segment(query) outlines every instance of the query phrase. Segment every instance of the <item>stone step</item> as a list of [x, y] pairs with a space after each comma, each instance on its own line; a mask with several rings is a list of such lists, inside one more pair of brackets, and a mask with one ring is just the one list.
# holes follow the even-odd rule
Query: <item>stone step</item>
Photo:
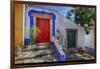
[[48, 54], [52, 54], [53, 52], [49, 49], [45, 49], [47, 50], [43, 50], [33, 51], [21, 52], [19, 56], [15, 57], [15, 60], [28, 58], [39, 57], [40, 55], [40, 57]]
[[30, 51], [39, 50], [46, 49], [50, 49], [50, 46], [41, 46], [33, 45], [29, 45], [31, 46], [27, 46], [24, 50], [25, 51]]
[[54, 52], [50, 46], [31, 46], [33, 45], [26, 47], [23, 52], [19, 52], [19, 55], [15, 57], [15, 62], [16, 64], [27, 63], [34, 63], [47, 62], [57, 61], [57, 58], [56, 60]]
[[30, 58], [19, 60], [15, 61], [16, 64], [25, 63], [35, 63], [48, 62], [52, 62], [59, 61], [52, 55], [48, 55], [44, 56], [35, 58]]

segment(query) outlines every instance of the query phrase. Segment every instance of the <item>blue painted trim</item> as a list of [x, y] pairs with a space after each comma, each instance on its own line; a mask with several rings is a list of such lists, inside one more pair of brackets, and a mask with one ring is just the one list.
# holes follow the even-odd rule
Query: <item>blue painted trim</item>
[[55, 36], [55, 19], [51, 19], [53, 20], [52, 28], [53, 27], [52, 31], [52, 35]]
[[[44, 14], [51, 15], [52, 17], [52, 24], [53, 22], [52, 27], [53, 27], [52, 32], [52, 36], [55, 36], [55, 21], [56, 17], [54, 13], [50, 13], [42, 11], [32, 10], [31, 9], [28, 13], [28, 15], [30, 18], [30, 29], [33, 28], [34, 24], [34, 16], [32, 15], [33, 13]], [[25, 37], [24, 44], [26, 45], [30, 43], [29, 40], [30, 42], [29, 38], [28, 41]]]
[[33, 28], [34, 21], [34, 17], [30, 16], [30, 28]]
[[33, 13], [44, 14], [51, 15], [52, 17], [53, 22], [52, 20], [53, 23], [52, 26], [53, 24], [52, 28], [53, 26], [52, 32], [52, 36], [55, 36], [55, 21], [56, 17], [54, 13], [50, 13], [42, 11], [32, 10], [31, 9], [28, 13], [28, 15], [30, 18], [30, 28], [32, 28], [34, 24], [34, 19], [33, 21], [34, 16], [32, 16]]
[[[33, 28], [34, 24], [34, 16], [32, 16], [33, 13], [44, 14], [51, 15], [52, 17], [52, 29], [53, 27], [52, 32], [52, 36], [55, 36], [55, 21], [56, 17], [54, 13], [50, 13], [42, 11], [32, 10], [31, 9], [28, 13], [28, 15], [30, 18], [30, 29]], [[25, 38], [24, 43], [24, 45], [26, 45], [30, 43], [30, 39]]]
[[62, 55], [56, 47], [54, 43], [54, 45], [53, 48], [56, 55], [60, 61], [66, 61], [66, 55]]
[[24, 45], [29, 45], [30, 43], [30, 39], [26, 38], [24, 40]]

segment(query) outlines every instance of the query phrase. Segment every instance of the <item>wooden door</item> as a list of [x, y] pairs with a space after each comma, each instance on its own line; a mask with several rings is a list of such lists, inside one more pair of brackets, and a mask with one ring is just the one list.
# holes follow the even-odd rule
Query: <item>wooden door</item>
[[37, 35], [36, 40], [37, 43], [41, 43], [50, 42], [50, 19], [42, 18], [36, 18], [36, 27], [38, 28], [38, 32], [35, 34]]
[[67, 44], [68, 48], [75, 48], [76, 46], [76, 30], [67, 30]]

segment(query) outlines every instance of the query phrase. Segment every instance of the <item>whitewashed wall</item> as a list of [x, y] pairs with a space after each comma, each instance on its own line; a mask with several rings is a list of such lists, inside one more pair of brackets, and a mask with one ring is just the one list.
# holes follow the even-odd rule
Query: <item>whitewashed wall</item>
[[90, 32], [91, 33], [87, 35], [86, 33], [85, 35], [85, 46], [92, 48], [94, 48], [94, 30], [93, 28]]
[[[66, 37], [66, 29], [77, 29], [78, 32], [77, 32], [77, 41], [76, 42], [77, 42], [77, 47], [82, 47], [85, 46], [85, 32], [83, 28], [77, 25], [75, 23], [65, 18], [64, 16], [61, 15], [56, 13], [57, 19], [56, 19], [56, 22], [57, 24], [56, 24], [56, 29], [59, 28], [62, 30], [63, 33], [62, 33], [64, 35], [64, 41], [66, 41], [66, 44], [67, 44], [67, 40], [66, 40], [68, 38]], [[67, 45], [66, 46], [67, 46]]]
[[[29, 22], [29, 18], [27, 14], [29, 10], [34, 9], [35, 10], [49, 12], [54, 13], [56, 16], [56, 27], [54, 28], [56, 28], [55, 32], [58, 28], [59, 29], [61, 30], [63, 35], [64, 35], [64, 40], [63, 38], [64, 44], [65, 46], [67, 42], [66, 38], [67, 40], [66, 34], [66, 30], [64, 29], [77, 29], [78, 33], [77, 34], [77, 47], [81, 47], [85, 46], [85, 32], [83, 28], [77, 25], [73, 22], [69, 20], [60, 14], [59, 13], [59, 12], [53, 10], [41, 8], [34, 6], [36, 7], [32, 6], [34, 7], [29, 7], [29, 5], [27, 9], [26, 7], [26, 23], [30, 23]], [[29, 25], [30, 24], [28, 24], [28, 25]], [[28, 28], [29, 28], [29, 27], [28, 26]], [[27, 34], [27, 33], [26, 32], [26, 34]], [[66, 47], [67, 47], [67, 46], [66, 45]]]

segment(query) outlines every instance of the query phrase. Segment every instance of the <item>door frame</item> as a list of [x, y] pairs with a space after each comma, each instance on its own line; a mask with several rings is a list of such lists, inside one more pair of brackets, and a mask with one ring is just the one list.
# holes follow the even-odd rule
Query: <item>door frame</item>
[[70, 31], [75, 31], [75, 48], [79, 47], [77, 46], [78, 44], [78, 30], [76, 29], [71, 29], [73, 28], [69, 29], [66, 29], [66, 43], [67, 49], [69, 49], [68, 46], [68, 42], [67, 37], [68, 39], [67, 34], [67, 32]]
[[[37, 10], [33, 10], [33, 9], [28, 10], [28, 13], [25, 14], [28, 14], [29, 20], [30, 22], [29, 23], [30, 23], [30, 30], [34, 26], [34, 22], [36, 18], [32, 15], [36, 13], [36, 14], [45, 14], [45, 15], [48, 15], [52, 17], [50, 20], [50, 23], [52, 23], [52, 25], [50, 24], [51, 26], [50, 28], [51, 28], [50, 30], [51, 30], [52, 33], [50, 34], [51, 35], [51, 37], [53, 36], [55, 36], [55, 24], [57, 23], [55, 21], [56, 20], [56, 15], [54, 13], [51, 13], [51, 12], [45, 12], [45, 11], [37, 11]], [[30, 38], [26, 38], [26, 37], [24, 37], [24, 45], [30, 45]], [[50, 38], [50, 40], [52, 39]], [[52, 28], [51, 27], [52, 27]], [[30, 37], [30, 36], [29, 36]]]

